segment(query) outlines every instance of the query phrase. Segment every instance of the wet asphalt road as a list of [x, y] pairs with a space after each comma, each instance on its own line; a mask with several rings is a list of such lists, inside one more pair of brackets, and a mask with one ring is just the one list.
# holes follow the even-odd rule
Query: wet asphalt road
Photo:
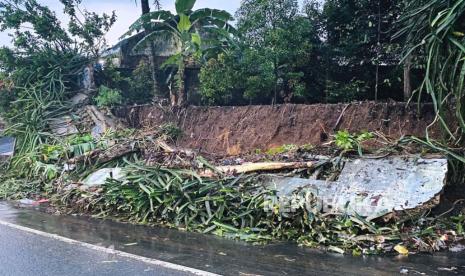
[[144, 262], [118, 256], [67, 243], [50, 238], [46, 238], [35, 234], [0, 225], [0, 275], [11, 276], [33, 275], [38, 276], [45, 275], [50, 276], [57, 275], [127, 275], [193, 275], [166, 268], [145, 263]]
[[50, 234], [55, 234], [62, 237], [106, 248], [113, 248], [118, 251], [213, 273], [229, 276], [260, 275], [342, 275], [347, 276], [398, 275], [402, 272], [412, 275], [465, 275], [465, 251], [457, 252], [444, 252], [432, 254], [420, 254], [403, 257], [395, 255], [355, 257], [348, 255], [344, 256], [306, 248], [286, 243], [279, 243], [257, 246], [224, 239], [215, 236], [184, 232], [156, 227], [139, 226], [106, 220], [91, 219], [75, 216], [59, 216], [47, 214], [33, 209], [18, 208], [0, 201], [0, 275], [126, 275], [183, 275], [182, 273], [136, 261], [134, 258], [127, 259], [105, 254], [52, 239], [37, 237], [26, 232], [3, 227], [4, 223]]

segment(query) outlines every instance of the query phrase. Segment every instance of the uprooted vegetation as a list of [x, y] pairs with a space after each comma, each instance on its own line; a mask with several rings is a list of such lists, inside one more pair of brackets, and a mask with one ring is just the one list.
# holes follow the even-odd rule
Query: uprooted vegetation
[[[28, 179], [36, 179], [36, 183], [7, 174], [4, 184], [17, 189], [20, 185], [11, 185], [13, 180], [36, 187], [35, 193], [28, 187], [24, 187], [29, 193], [15, 190], [9, 191], [11, 197], [52, 198], [55, 208], [64, 213], [79, 214], [143, 224], [164, 226], [189, 231], [193, 231], [256, 243], [264, 243], [282, 240], [295, 241], [302, 245], [325, 248], [338, 252], [350, 252], [355, 255], [394, 251], [395, 246], [401, 244], [411, 252], [420, 251], [438, 251], [463, 240], [464, 218], [456, 207], [453, 211], [454, 216], [429, 215], [430, 208], [410, 213], [369, 220], [359, 215], [347, 212], [323, 213], [316, 197], [311, 191], [298, 189], [289, 194], [289, 202], [283, 203], [274, 188], [266, 184], [264, 180], [269, 174], [306, 179], [336, 180], [348, 154], [358, 155], [357, 145], [350, 149], [345, 145], [337, 142], [338, 134], [334, 142], [334, 147], [318, 147], [287, 145], [262, 153], [255, 152], [238, 157], [212, 158], [206, 159], [192, 151], [179, 149], [164, 142], [173, 139], [173, 125], [164, 125], [157, 129], [108, 132], [97, 139], [89, 135], [74, 135], [53, 144], [44, 145], [35, 153], [40, 169], [31, 171]], [[377, 158], [396, 153], [418, 152], [420, 148], [410, 140], [392, 141], [384, 136], [377, 136], [386, 146], [374, 151], [362, 150], [367, 158]], [[97, 184], [88, 181], [89, 175], [103, 168], [107, 168], [112, 172], [103, 183]], [[323, 153], [333, 153], [334, 159], [317, 159]], [[361, 137], [350, 133], [349, 137]], [[118, 172], [112, 168], [121, 168]]]
[[[429, 208], [419, 213], [411, 213], [403, 216], [399, 219], [369, 221], [357, 214], [341, 213], [322, 213], [314, 196], [310, 191], [297, 190], [292, 193], [290, 201], [285, 205], [278, 199], [276, 190], [266, 185], [263, 179], [266, 174], [256, 172], [265, 168], [258, 168], [252, 172], [236, 175], [230, 173], [219, 172], [205, 176], [204, 172], [220, 168], [219, 164], [235, 162], [228, 158], [214, 161], [216, 165], [208, 163], [204, 158], [181, 151], [160, 148], [158, 163], [151, 159], [152, 165], [148, 165], [142, 160], [124, 161], [124, 178], [109, 179], [102, 186], [90, 187], [83, 185], [76, 185], [60, 192], [58, 198], [67, 208], [62, 211], [74, 213], [93, 214], [97, 217], [128, 221], [136, 223], [162, 225], [179, 229], [204, 233], [212, 233], [224, 237], [258, 243], [280, 240], [291, 240], [303, 245], [315, 247], [325, 247], [338, 252], [351, 251], [354, 255], [379, 253], [394, 250], [395, 246], [401, 243], [412, 251], [425, 251], [429, 252], [443, 249], [462, 240], [464, 220], [462, 214], [444, 219], [440, 216], [428, 216]], [[274, 173], [282, 175], [294, 175], [306, 178], [317, 175], [321, 179], [337, 178], [338, 169], [327, 160], [312, 167], [293, 169], [275, 169]], [[295, 151], [280, 154], [302, 158], [308, 154], [313, 157], [315, 153], [295, 146]], [[262, 155], [261, 161], [271, 158], [280, 159], [278, 155]], [[257, 158], [255, 153], [242, 158]]]
[[[430, 210], [438, 204], [434, 199], [423, 206], [368, 219], [350, 211], [351, 203], [337, 212], [323, 212], [317, 194], [307, 189], [297, 189], [288, 195], [288, 201], [282, 202], [277, 190], [265, 182], [270, 175], [320, 181], [334, 182], [338, 179], [345, 164], [356, 156], [378, 159], [392, 155], [427, 154], [432, 153], [451, 158], [450, 184], [463, 182], [463, 150], [460, 146], [461, 130], [448, 131], [453, 147], [429, 139], [425, 141], [414, 137], [391, 138], [380, 132], [351, 133], [343, 130], [325, 138], [327, 146], [297, 145], [287, 144], [232, 157], [219, 157], [198, 154], [196, 150], [177, 148], [173, 142], [191, 134], [183, 132], [179, 126], [173, 123], [162, 124], [150, 129], [131, 130], [112, 114], [111, 108], [124, 102], [125, 94], [112, 86], [116, 82], [139, 82], [128, 91], [140, 91], [140, 81], [136, 78], [125, 80], [111, 68], [104, 73], [99, 87], [87, 87], [83, 94], [84, 68], [97, 59], [104, 33], [114, 23], [114, 17], [85, 13], [86, 20], [82, 23], [75, 18], [77, 1], [63, 1], [73, 21], [70, 33], [78, 43], [72, 45], [73, 38], [57, 24], [52, 14], [32, 0], [23, 1], [49, 15], [51, 29], [44, 30], [42, 19], [36, 14], [20, 17], [22, 22], [8, 21], [9, 27], [17, 30], [17, 47], [24, 52], [20, 54], [5, 48], [0, 51], [2, 66], [8, 73], [8, 103], [4, 116], [8, 123], [5, 134], [17, 137], [16, 152], [13, 158], [1, 164], [0, 183], [0, 197], [8, 199], [50, 199], [55, 210], [70, 214], [79, 214], [144, 224], [159, 225], [259, 243], [286, 240], [313, 247], [323, 247], [339, 253], [350, 252], [355, 255], [396, 251], [402, 254], [412, 251], [430, 252], [440, 250], [464, 241], [465, 219], [460, 201], [454, 201], [448, 210]], [[187, 57], [176, 56], [175, 65], [182, 71], [177, 74], [177, 89], [183, 90], [183, 70], [191, 57], [201, 54], [197, 35], [184, 30], [190, 40], [184, 42]], [[31, 24], [40, 31], [34, 34], [20, 31], [23, 23]], [[299, 89], [299, 75], [286, 81]], [[436, 102], [434, 106], [441, 116], [445, 108]], [[274, 76], [274, 89], [277, 94], [276, 83], [280, 76]], [[12, 7], [19, 15], [28, 12]], [[82, 101], [74, 102], [77, 96], [84, 97]], [[178, 95], [182, 103], [186, 95]], [[192, 42], [196, 51], [190, 52]], [[459, 120], [463, 117], [458, 109]], [[143, 96], [150, 99], [150, 93]], [[340, 126], [337, 118], [336, 129]], [[437, 120], [444, 121], [440, 115]]]
[[[276, 240], [295, 240], [301, 244], [314, 247], [329, 246], [330, 250], [344, 251], [352, 250], [353, 254], [370, 254], [389, 251], [399, 242], [405, 241], [406, 246], [421, 251], [432, 251], [444, 248], [462, 235], [463, 216], [456, 217], [444, 224], [431, 218], [421, 218], [421, 222], [398, 222], [380, 226], [361, 217], [341, 214], [326, 215], [320, 214], [314, 200], [311, 213], [306, 205], [312, 194], [295, 194], [295, 200], [292, 204], [293, 211], [279, 210], [283, 207], [276, 203], [276, 192], [263, 186], [258, 175], [253, 175], [215, 179], [200, 178], [193, 170], [172, 169], [148, 166], [137, 163], [129, 163], [126, 169], [127, 175], [123, 181], [110, 180], [101, 188], [92, 191], [76, 189], [65, 192], [62, 201], [71, 207], [83, 209], [78, 211], [94, 213], [98, 217], [109, 217], [138, 223], [164, 225], [184, 230], [215, 234], [224, 237], [260, 243]], [[453, 229], [456, 233], [446, 231], [444, 229]]]
[[[9, 164], [9, 169], [1, 176], [0, 195], [4, 198], [14, 199], [29, 198], [37, 199], [50, 198], [57, 210], [69, 214], [79, 214], [143, 224], [167, 226], [183, 230], [215, 234], [223, 237], [261, 243], [283, 240], [295, 241], [302, 245], [327, 248], [337, 252], [351, 252], [355, 255], [380, 253], [393, 250], [400, 243], [411, 251], [434, 251], [443, 249], [463, 240], [464, 217], [459, 213], [459, 206], [454, 206], [453, 216], [429, 215], [430, 207], [418, 212], [372, 220], [348, 212], [323, 213], [312, 191], [298, 189], [292, 192], [286, 204], [279, 200], [277, 191], [262, 181], [268, 174], [333, 181], [337, 179], [348, 157], [362, 154], [369, 158], [380, 158], [394, 154], [422, 152], [426, 155], [432, 151], [415, 143], [415, 137], [405, 137], [400, 140], [394, 140], [380, 133], [365, 133], [353, 134], [343, 131], [336, 133], [327, 146], [298, 145], [285, 145], [264, 151], [255, 151], [241, 156], [216, 158], [208, 156], [204, 158], [194, 151], [175, 147], [172, 142], [185, 135], [176, 125], [171, 123], [148, 129], [130, 130], [120, 123], [96, 136], [90, 132], [99, 121], [91, 118], [80, 122], [78, 126], [82, 133], [59, 137], [52, 135], [23, 152], [19, 151]], [[88, 182], [89, 176], [106, 168], [111, 172], [102, 183]], [[95, 108], [79, 107], [73, 114], [95, 114]], [[117, 120], [101, 113], [105, 120]], [[378, 145], [374, 148], [366, 146], [374, 142]]]

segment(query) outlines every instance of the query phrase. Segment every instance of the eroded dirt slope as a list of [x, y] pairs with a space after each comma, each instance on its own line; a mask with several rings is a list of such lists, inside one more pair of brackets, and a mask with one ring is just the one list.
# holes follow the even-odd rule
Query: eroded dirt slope
[[[336, 131], [346, 129], [351, 132], [372, 131], [379, 131], [393, 138], [399, 138], [405, 135], [413, 135], [421, 137], [425, 136], [425, 129], [434, 119], [434, 111], [431, 105], [424, 105], [419, 112], [416, 105], [406, 107], [405, 103], [384, 103], [362, 102], [364, 103], [340, 104], [257, 106], [231, 107], [190, 107], [186, 109], [174, 111], [156, 106], [144, 106], [134, 107], [119, 111], [120, 116], [126, 117], [131, 126], [141, 128], [150, 128], [169, 122], [175, 122], [182, 130], [184, 135], [178, 142], [179, 146], [198, 150], [208, 153], [233, 155], [260, 149], [264, 150], [286, 144], [304, 145], [308, 144], [319, 145], [326, 143]], [[430, 136], [438, 138], [440, 134], [437, 128], [432, 128]]]

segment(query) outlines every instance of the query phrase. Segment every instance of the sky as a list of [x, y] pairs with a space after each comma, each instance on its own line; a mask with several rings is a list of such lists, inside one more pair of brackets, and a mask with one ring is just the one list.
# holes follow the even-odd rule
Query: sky
[[[118, 20], [107, 35], [107, 40], [110, 45], [117, 43], [119, 38], [138, 17], [141, 11], [140, 4], [136, 5], [135, 0], [83, 0], [82, 6], [90, 11], [101, 13], [105, 12], [109, 13], [114, 10], [118, 16]], [[227, 10], [233, 15], [240, 5], [240, 0], [198, 0], [196, 4], [195, 8], [200, 8], [207, 7]], [[39, 3], [46, 5], [56, 12], [61, 21], [65, 24], [67, 22], [62, 12], [62, 6], [58, 0], [38, 0]], [[11, 39], [7, 33], [0, 33], [0, 46], [9, 45]], [[174, 0], [161, 0], [162, 8], [174, 11]]]
[[[83, 0], [82, 7], [90, 11], [101, 13], [105, 12], [108, 13], [115, 11], [118, 17], [117, 21], [113, 27], [107, 35], [107, 40], [110, 45], [115, 44], [118, 42], [120, 36], [127, 31], [128, 27], [140, 16], [141, 10], [140, 3], [135, 4], [135, 0]], [[240, 5], [240, 0], [198, 0], [196, 4], [195, 8], [202, 8], [206, 7], [226, 10], [234, 14]], [[59, 19], [66, 24], [67, 21], [63, 15], [62, 10], [62, 6], [58, 0], [38, 0], [39, 3], [46, 5], [50, 8], [55, 11]], [[162, 9], [167, 9], [174, 12], [174, 0], [161, 0]], [[9, 45], [11, 40], [7, 33], [0, 33], [0, 46]]]

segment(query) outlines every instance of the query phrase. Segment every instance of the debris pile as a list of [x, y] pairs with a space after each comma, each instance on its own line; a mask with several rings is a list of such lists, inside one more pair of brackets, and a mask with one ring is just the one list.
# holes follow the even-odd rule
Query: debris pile
[[[445, 187], [448, 168], [447, 160], [438, 156], [401, 155], [385, 156], [349, 156], [346, 151], [329, 148], [286, 146], [284, 150], [273, 150], [267, 153], [256, 153], [233, 157], [202, 156], [192, 150], [180, 149], [170, 143], [170, 139], [161, 128], [157, 129], [136, 131], [112, 144], [111, 150], [94, 150], [86, 155], [86, 162], [103, 165], [76, 181], [66, 186], [59, 192], [61, 202], [67, 205], [66, 212], [90, 214], [138, 223], [162, 225], [185, 230], [216, 234], [224, 237], [260, 243], [276, 240], [293, 240], [308, 246], [325, 248], [340, 253], [350, 251], [354, 254], [370, 254], [396, 250], [400, 246], [412, 251], [430, 251], [439, 250], [461, 241], [464, 233], [448, 232], [434, 220], [427, 219], [424, 214], [438, 205], [440, 196]], [[82, 162], [82, 156], [68, 160], [68, 164]], [[436, 229], [432, 232], [420, 233], [423, 228]], [[340, 155], [330, 156], [321, 154], [333, 152]], [[460, 225], [465, 221], [458, 219], [454, 225]], [[119, 160], [116, 167], [110, 165]]]
[[[90, 106], [81, 105], [71, 114], [50, 122], [50, 127], [59, 139], [38, 149], [40, 155], [33, 172], [49, 188], [48, 193], [56, 207], [67, 213], [90, 214], [138, 223], [161, 225], [260, 243], [276, 240], [292, 240], [304, 245], [316, 247], [322, 246], [339, 253], [350, 251], [354, 254], [369, 254], [396, 250], [399, 246], [422, 251], [438, 250], [458, 241], [463, 237], [463, 232], [448, 232], [434, 220], [429, 221], [423, 214], [438, 205], [440, 196], [445, 187], [448, 168], [447, 160], [439, 156], [425, 156], [396, 154], [388, 138], [378, 136], [389, 145], [381, 155], [350, 155], [363, 152], [363, 144], [375, 135], [370, 133], [354, 135], [345, 132], [324, 147], [285, 145], [265, 151], [258, 151], [240, 156], [228, 157], [216, 156], [176, 147], [174, 142], [181, 134], [175, 125], [169, 124], [150, 129], [129, 130], [109, 113]], [[454, 223], [455, 229], [465, 221], [459, 216]], [[435, 230], [419, 234], [424, 227]]]

